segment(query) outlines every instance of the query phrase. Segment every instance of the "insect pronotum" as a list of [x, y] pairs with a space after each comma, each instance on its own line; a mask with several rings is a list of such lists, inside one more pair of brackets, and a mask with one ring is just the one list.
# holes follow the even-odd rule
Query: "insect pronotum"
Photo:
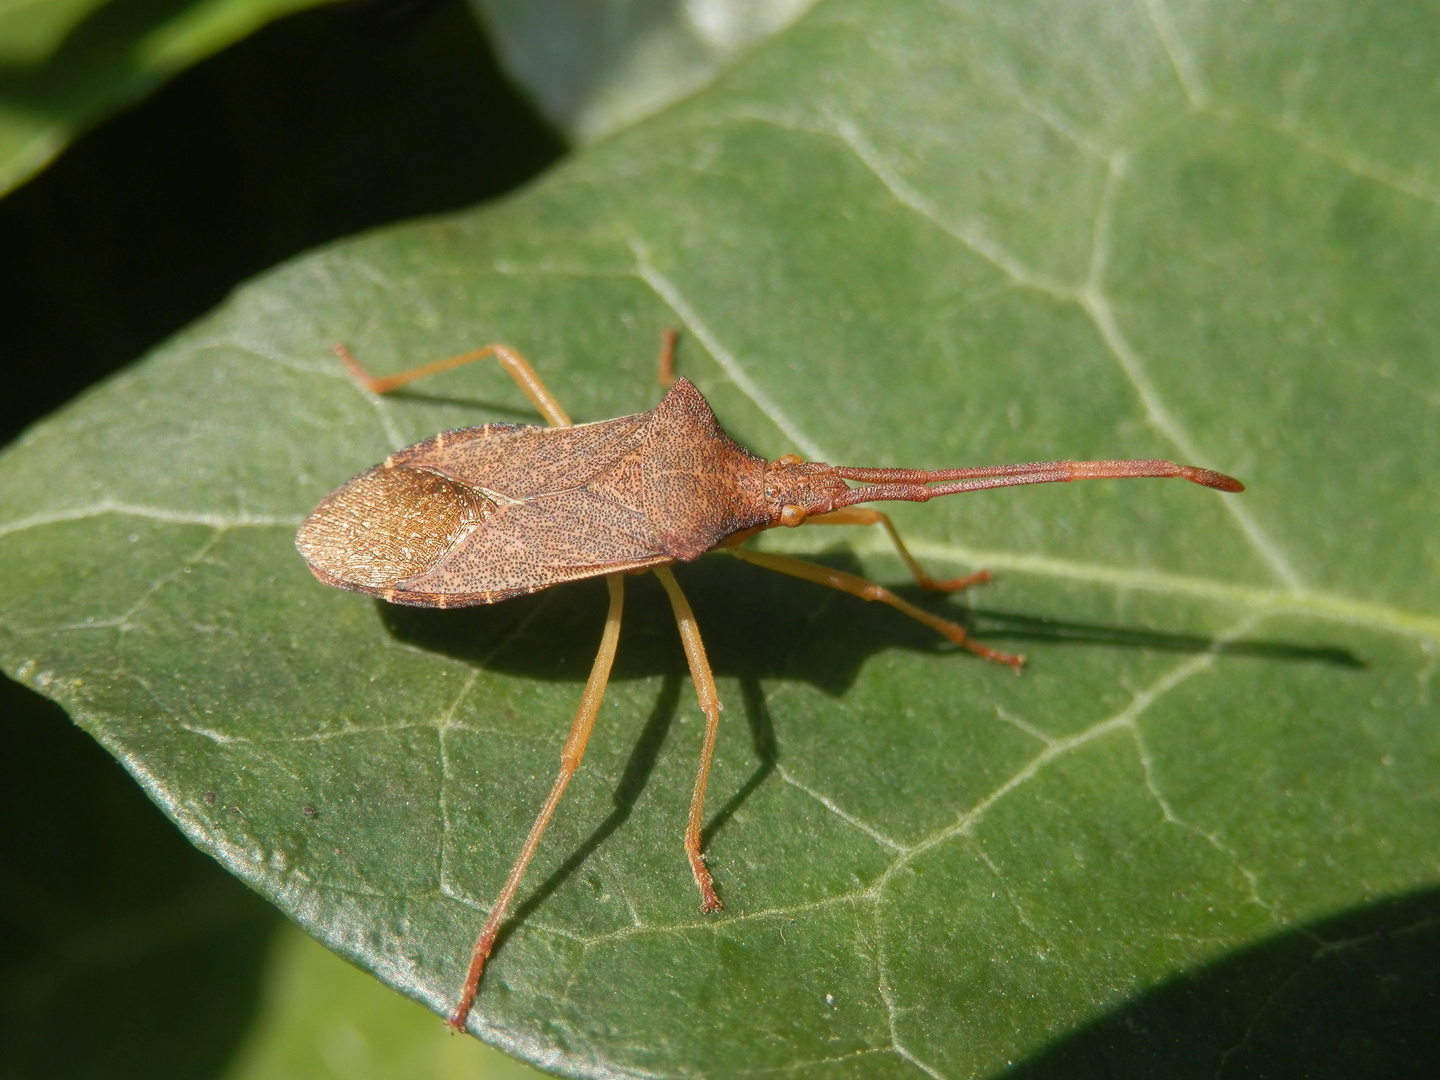
[[700, 848], [704, 798], [721, 706], [694, 615], [670, 567], [720, 548], [750, 563], [891, 606], [980, 657], [1019, 669], [1024, 659], [974, 642], [960, 625], [914, 606], [878, 584], [828, 567], [739, 545], [769, 527], [809, 524], [881, 525], [916, 581], [923, 589], [948, 593], [990, 580], [986, 570], [958, 579], [935, 580], [916, 563], [886, 514], [856, 504], [889, 500], [920, 502], [944, 495], [1015, 485], [1104, 478], [1177, 477], [1228, 493], [1244, 489], [1227, 475], [1161, 460], [1065, 461], [932, 471], [841, 467], [785, 455], [768, 463], [728, 438], [694, 384], [673, 374], [674, 333], [665, 331], [659, 376], [670, 391], [655, 409], [628, 417], [575, 425], [524, 358], [500, 343], [391, 376], [373, 378], [342, 345], [335, 349], [356, 380], [374, 395], [487, 356], [497, 358], [550, 425], [490, 424], [447, 432], [397, 452], [328, 495], [298, 530], [296, 546], [321, 582], [407, 605], [441, 608], [494, 603], [568, 581], [605, 576], [610, 606], [598, 651], [562, 754], [559, 772], [480, 933], [450, 1024], [463, 1031], [489, 954], [525, 870], [584, 752], [605, 690], [618, 643], [626, 574], [655, 572], [671, 603], [707, 726], [683, 843], [705, 913], [721, 909]]

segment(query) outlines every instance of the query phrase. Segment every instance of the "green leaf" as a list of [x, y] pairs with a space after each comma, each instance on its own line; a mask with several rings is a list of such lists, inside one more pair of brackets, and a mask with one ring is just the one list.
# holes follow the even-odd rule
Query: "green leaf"
[[[1345, 1075], [1392, 1075], [1436, 1052], [1417, 1032], [1433, 1012], [1440, 852], [1440, 710], [1433, 699], [1440, 620], [1435, 290], [1440, 283], [1440, 154], [1434, 129], [1440, 38], [1421, 8], [865, 4], [831, 0], [688, 103], [584, 152], [521, 198], [483, 211], [376, 233], [281, 267], [140, 364], [33, 431], [0, 462], [0, 651], [7, 670], [58, 700], [129, 768], [187, 833], [328, 945], [440, 1012], [453, 1003], [474, 937], [549, 783], [600, 632], [604, 590], [592, 582], [463, 612], [401, 609], [318, 586], [292, 550], [292, 530], [323, 493], [398, 447], [450, 426], [532, 415], [498, 369], [465, 367], [382, 402], [357, 391], [327, 352], [340, 339], [382, 373], [498, 339], [522, 349], [580, 421], [650, 407], [657, 330], [682, 327], [681, 365], [745, 445], [854, 464], [938, 466], [1071, 457], [1172, 456], [1240, 475], [1250, 490], [1230, 498], [1178, 483], [1102, 483], [983, 494], [894, 509], [897, 524], [936, 571], [991, 567], [997, 584], [948, 602], [911, 592], [882, 536], [809, 528], [764, 540], [878, 578], [1032, 660], [1023, 679], [950, 649], [898, 614], [717, 556], [680, 568], [728, 705], [710, 785], [708, 848], [727, 911], [701, 918], [680, 845], [701, 727], [668, 609], [652, 579], [631, 583], [617, 668], [586, 759], [523, 885], [517, 921], [489, 968], [472, 1026], [508, 1051], [566, 1074], [974, 1075], [1028, 1060], [1035, 1073], [1198, 1074], [1281, 1071], [1303, 1055]], [[1311, 1021], [1336, 993], [1347, 1025], [1375, 1015], [1370, 1044]]]
[[0, 6], [0, 194], [6, 193], [42, 169], [83, 130], [148, 93], [176, 72], [247, 36], [270, 21], [327, 0], [17, 0]]

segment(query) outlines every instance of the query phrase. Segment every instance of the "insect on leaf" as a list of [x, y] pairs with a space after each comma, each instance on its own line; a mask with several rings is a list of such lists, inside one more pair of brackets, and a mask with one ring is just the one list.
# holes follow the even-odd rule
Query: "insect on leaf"
[[[701, 728], [667, 603], [651, 578], [631, 584], [615, 672], [587, 757], [530, 871], [475, 1008], [485, 1039], [567, 1075], [973, 1076], [1027, 1063], [1036, 1075], [1273, 1072], [1304, 1057], [1352, 1075], [1393, 1075], [1426, 1057], [1424, 972], [1435, 970], [1440, 766], [1437, 402], [1440, 154], [1433, 123], [1440, 40], [1418, 7], [1325, 5], [1229, 12], [1196, 3], [956, 7], [833, 0], [778, 35], [708, 91], [586, 151], [515, 201], [446, 219], [398, 227], [309, 255], [251, 284], [220, 311], [30, 433], [0, 461], [0, 649], [7, 672], [55, 698], [128, 767], [185, 832], [325, 943], [441, 1013], [451, 1005], [479, 925], [549, 784], [604, 620], [605, 588], [587, 581], [478, 609], [415, 611], [320, 586], [293, 550], [295, 527], [325, 493], [399, 448], [460, 425], [536, 419], [502, 371], [472, 365], [379, 401], [356, 388], [328, 350], [344, 340], [380, 374], [500, 339], [522, 350], [579, 422], [639, 413], [659, 401], [652, 360], [661, 327], [682, 329], [679, 363], [743, 446], [849, 464], [935, 468], [1061, 458], [1167, 457], [1240, 475], [1249, 490], [1233, 498], [1178, 484], [1098, 483], [968, 495], [893, 511], [920, 559], [939, 574], [990, 567], [997, 583], [954, 601], [905, 594], [1031, 660], [1024, 678], [964, 655], [895, 613], [715, 555], [676, 569], [703, 628], [725, 706], [705, 840], [726, 912], [701, 918], [680, 843]], [[763, 540], [905, 589], [906, 575], [879, 535], [810, 527]]]

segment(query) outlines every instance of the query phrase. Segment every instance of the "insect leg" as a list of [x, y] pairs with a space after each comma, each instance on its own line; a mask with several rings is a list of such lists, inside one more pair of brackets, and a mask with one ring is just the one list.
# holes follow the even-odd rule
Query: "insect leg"
[[948, 593], [959, 591], [974, 585], [990, 582], [992, 576], [988, 570], [982, 570], [962, 578], [939, 580], [928, 575], [910, 553], [888, 515], [872, 509], [854, 506], [807, 518], [804, 524], [841, 525], [866, 525], [881, 524], [894, 544], [899, 554], [919, 586], [929, 591]]
[[676, 377], [674, 370], [674, 350], [678, 334], [674, 328], [665, 328], [662, 332], [662, 343], [657, 366], [657, 380], [663, 388], [668, 389], [674, 384]]
[[703, 643], [693, 613], [683, 592], [668, 566], [660, 566], [654, 571], [668, 595], [674, 612], [701, 708], [706, 718], [701, 759], [696, 780], [685, 837], [685, 847], [702, 900], [701, 912], [708, 913], [720, 910], [722, 906], [714, 891], [713, 883], [700, 850], [704, 800], [710, 766], [715, 744], [721, 707]]
[[491, 356], [496, 358], [549, 424], [554, 427], [572, 427], [572, 421], [528, 362], [516, 351], [503, 344], [495, 343], [488, 346], [384, 377], [371, 376], [343, 344], [334, 345], [334, 350], [351, 374], [366, 390], [377, 395], [387, 393], [414, 380], [445, 371]]
[[985, 659], [1008, 664], [1018, 673], [1025, 658], [991, 649], [971, 639], [959, 624], [933, 615], [909, 603], [878, 584], [848, 573], [782, 555], [731, 546], [731, 553], [746, 562], [829, 587], [869, 601], [879, 601], [934, 629], [952, 642]]
[[624, 575], [619, 573], [606, 576], [610, 601], [608, 613], [599, 648], [569, 735], [561, 753], [561, 765], [549, 795], [543, 805], [474, 945], [471, 962], [460, 997], [448, 1022], [453, 1029], [463, 1031], [486, 962], [494, 945], [496, 937], [526, 869], [568, 784], [581, 763], [607, 685], [617, 646], [623, 609]]

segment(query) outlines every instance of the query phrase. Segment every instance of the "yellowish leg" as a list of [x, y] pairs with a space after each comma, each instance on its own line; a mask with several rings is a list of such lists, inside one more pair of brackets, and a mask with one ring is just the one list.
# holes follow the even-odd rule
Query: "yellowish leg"
[[549, 795], [532, 825], [521, 851], [493, 905], [474, 947], [470, 967], [457, 1004], [448, 1022], [452, 1028], [463, 1032], [486, 963], [502, 923], [527, 867], [566, 788], [581, 762], [599, 710], [610, 674], [617, 647], [623, 610], [624, 574], [611, 574], [606, 577], [610, 600], [608, 613], [599, 648], [568, 738], [562, 750], [560, 768]]
[[673, 328], [667, 328], [662, 331], [662, 344], [657, 366], [657, 380], [663, 388], [668, 389], [673, 385], [676, 379], [674, 368], [674, 351], [678, 332]]
[[720, 910], [722, 906], [714, 891], [713, 883], [700, 850], [704, 800], [717, 733], [721, 706], [703, 643], [693, 613], [683, 592], [667, 565], [654, 569], [671, 602], [702, 711], [706, 718], [701, 759], [696, 779], [685, 837], [685, 847], [701, 897], [701, 913], [708, 913]]
[[1025, 660], [1021, 657], [993, 650], [971, 639], [959, 624], [937, 617], [907, 602], [883, 587], [860, 577], [819, 565], [772, 553], [754, 551], [738, 547], [729, 547], [731, 553], [746, 562], [842, 591], [865, 600], [881, 602], [932, 628], [952, 642], [985, 659], [1007, 664], [1018, 673]]
[[826, 514], [808, 517], [803, 524], [840, 525], [868, 525], [879, 524], [883, 526], [918, 585], [925, 590], [947, 593], [956, 592], [974, 585], [990, 582], [992, 576], [988, 570], [982, 570], [962, 578], [939, 580], [929, 576], [910, 553], [888, 515], [882, 512], [868, 508], [855, 506], [843, 508]]
[[491, 356], [497, 359], [550, 425], [556, 427], [572, 427], [572, 421], [528, 362], [516, 351], [503, 344], [495, 343], [485, 347], [388, 376], [376, 377], [370, 375], [343, 344], [334, 345], [334, 350], [354, 378], [372, 394], [384, 394], [417, 379], [452, 369]]

